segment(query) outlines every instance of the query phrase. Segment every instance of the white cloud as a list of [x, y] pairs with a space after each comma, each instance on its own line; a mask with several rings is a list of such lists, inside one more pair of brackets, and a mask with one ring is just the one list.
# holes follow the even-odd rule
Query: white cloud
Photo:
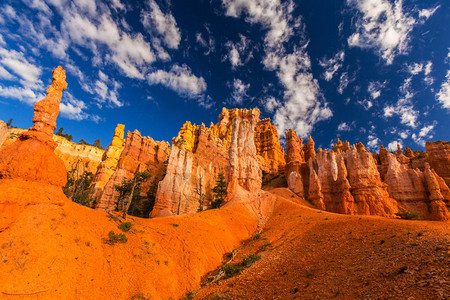
[[163, 13], [157, 3], [153, 0], [148, 0], [147, 2], [150, 9], [149, 11], [143, 11], [141, 14], [141, 21], [145, 29], [156, 36], [160, 38], [167, 47], [171, 49], [177, 49], [180, 43], [181, 39], [181, 35], [175, 19], [171, 13]]
[[436, 94], [438, 100], [442, 105], [445, 108], [450, 110], [450, 70], [448, 70], [446, 76], [446, 81], [443, 82], [441, 86], [440, 91]]
[[424, 147], [426, 142], [426, 140], [430, 140], [434, 137], [433, 136], [431, 133], [434, 129], [437, 123], [438, 122], [433, 122], [433, 124], [422, 127], [418, 134], [414, 133], [411, 136], [415, 143], [419, 145]]
[[14, 76], [7, 71], [6, 69], [1, 66], [0, 67], [0, 78], [2, 79], [11, 80], [15, 79], [15, 76]]
[[155, 56], [152, 51], [148, 42], [146, 42], [140, 33], [132, 36], [120, 30], [117, 25], [109, 16], [105, 14], [100, 17], [97, 25], [92, 22], [87, 18], [75, 12], [69, 13], [64, 17], [62, 26], [63, 30], [71, 39], [75, 44], [89, 48], [100, 60], [99, 48], [106, 45], [110, 52], [103, 55], [105, 60], [114, 62], [128, 77], [143, 79], [147, 66], [155, 60]]
[[413, 75], [416, 75], [422, 72], [423, 68], [423, 64], [419, 63], [413, 63], [413, 64], [408, 66], [409, 73]]
[[196, 42], [202, 46], [204, 48], [206, 48], [206, 51], [204, 53], [204, 55], [208, 55], [212, 52], [215, 52], [215, 40], [211, 34], [211, 32], [208, 25], [206, 23], [204, 26], [207, 32], [208, 32], [208, 37], [206, 41], [206, 39], [201, 32], [197, 32], [196, 35]]
[[251, 42], [244, 35], [240, 34], [240, 40], [235, 43], [228, 41], [225, 45], [228, 50], [228, 53], [226, 57], [230, 62], [233, 68], [234, 69], [239, 66], [245, 65], [253, 56], [253, 51], [251, 47]]
[[0, 86], [0, 96], [1, 96], [5, 98], [15, 99], [25, 103], [29, 105], [32, 105], [38, 101], [44, 98], [45, 96], [44, 94], [35, 92], [31, 88], [27, 87], [4, 87]]
[[409, 137], [410, 133], [410, 131], [408, 130], [403, 131], [399, 132], [399, 136], [403, 139], [405, 139]]
[[402, 146], [402, 141], [400, 140], [396, 141], [393, 141], [388, 144], [387, 148], [390, 152], [394, 152], [398, 150], [397, 144], [398, 145], [400, 145], [400, 148], [404, 148]]
[[319, 63], [325, 70], [323, 75], [326, 81], [330, 81], [333, 77], [336, 72], [342, 67], [345, 56], [345, 52], [346, 51], [342, 50], [336, 53], [332, 58], [328, 59], [325, 57], [320, 60]]
[[31, 8], [36, 9], [44, 13], [45, 15], [50, 16], [52, 15], [52, 12], [46, 3], [42, 0], [22, 0], [27, 6]]
[[13, 50], [9, 50], [0, 47], [0, 65], [7, 69], [11, 72], [15, 73], [19, 78], [21, 78], [20, 82], [23, 86], [28, 87], [34, 89], [42, 87], [42, 81], [40, 80], [40, 76], [42, 72], [40, 68], [27, 60], [23, 53]]
[[264, 107], [269, 113], [273, 113], [277, 108], [281, 107], [281, 103], [273, 97], [271, 96], [269, 97], [267, 97], [264, 101]]
[[431, 17], [436, 11], [439, 7], [440, 9], [440, 5], [437, 5], [436, 7], [428, 9], [423, 9], [419, 11], [419, 17], [425, 20], [425, 21]]
[[192, 74], [192, 71], [185, 65], [179, 66], [174, 64], [169, 71], [158, 70], [147, 75], [147, 79], [149, 84], [153, 85], [160, 84], [169, 88], [173, 90], [183, 97], [194, 98], [198, 97], [207, 90], [207, 85], [205, 81], [202, 77], [198, 77]]
[[375, 151], [379, 148], [381, 140], [379, 138], [372, 134], [371, 133], [368, 137], [367, 148], [371, 151]]
[[260, 24], [269, 29], [265, 36], [265, 42], [267, 47], [277, 47], [281, 43], [287, 41], [294, 33], [294, 28], [300, 26], [300, 22], [292, 17], [292, 12], [294, 8], [294, 4], [291, 0], [281, 4], [280, 0], [264, 0], [254, 1], [232, 0], [221, 0], [226, 10], [226, 15], [237, 18], [242, 15], [246, 14], [246, 22], [253, 24]]
[[362, 99], [364, 100], [358, 100], [357, 103], [361, 105], [365, 110], [369, 110], [369, 109], [374, 106], [373, 105], [372, 101], [371, 101], [367, 99]]
[[403, 11], [403, 0], [396, 0], [393, 5], [387, 0], [347, 0], [348, 4], [359, 11], [360, 15], [356, 17], [355, 26], [356, 32], [351, 35], [348, 39], [349, 46], [373, 49], [385, 60], [387, 64], [391, 64], [396, 56], [407, 53], [410, 39], [409, 35], [417, 21], [407, 12]]
[[353, 124], [347, 124], [347, 122], [343, 122], [339, 124], [337, 130], [340, 131], [351, 131], [352, 129]]
[[373, 99], [375, 100], [376, 99], [381, 95], [381, 90], [385, 87], [386, 83], [387, 82], [380, 83], [382, 82], [374, 81], [372, 82], [370, 82], [368, 87], [368, 91]]
[[234, 79], [233, 81], [232, 88], [233, 90], [231, 96], [232, 99], [231, 103], [234, 104], [242, 105], [243, 103], [244, 98], [248, 98], [247, 92], [250, 86], [250, 84], [246, 84], [239, 79]]
[[339, 80], [339, 85], [337, 89], [338, 93], [342, 95], [344, 90], [348, 85], [350, 82], [350, 81], [349, 77], [348, 72], [343, 72], [340, 77]]

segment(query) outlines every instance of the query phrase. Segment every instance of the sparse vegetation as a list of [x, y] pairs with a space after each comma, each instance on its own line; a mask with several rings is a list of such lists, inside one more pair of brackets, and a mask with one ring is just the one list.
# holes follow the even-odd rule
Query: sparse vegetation
[[113, 245], [116, 243], [125, 243], [129, 240], [128, 239], [125, 234], [121, 233], [117, 234], [113, 231], [110, 231], [108, 235], [108, 238], [104, 238], [103, 240], [105, 244]]
[[[141, 184], [152, 176], [146, 171], [141, 172], [137, 171], [133, 179], [129, 179], [125, 178], [123, 179], [122, 184], [114, 186], [115, 190], [119, 192], [118, 200], [117, 205], [117, 210], [122, 212], [125, 219], [133, 203], [133, 211], [136, 206], [141, 200], [141, 195], [140, 197], [141, 189]], [[139, 165], [138, 168], [139, 171]]]
[[221, 267], [221, 269], [225, 274], [225, 279], [230, 278], [241, 273], [242, 272], [244, 268], [241, 266], [225, 265]]
[[196, 297], [197, 291], [191, 291], [189, 292], [181, 299], [186, 300], [194, 299], [195, 295]]
[[249, 267], [254, 263], [260, 259], [261, 259], [261, 256], [255, 254], [251, 254], [247, 256], [243, 259], [243, 266], [248, 267]]
[[174, 227], [179, 227], [179, 224], [174, 223], [170, 224]]
[[402, 219], [411, 220], [417, 220], [419, 218], [419, 214], [415, 212], [411, 212], [406, 210], [407, 209], [401, 208], [399, 212], [396, 213], [396, 215]]
[[93, 173], [86, 171], [81, 172], [84, 166], [81, 161], [77, 161], [75, 167], [71, 170], [67, 172], [67, 182], [63, 189], [64, 194], [70, 199], [74, 202], [78, 203], [84, 206], [91, 207], [93, 204], [93, 200], [90, 195], [91, 195], [91, 191], [90, 187], [93, 181]]
[[119, 225], [118, 224], [118, 228], [124, 232], [128, 232], [133, 226], [134, 225], [130, 222], [124, 222]]
[[260, 239], [261, 235], [260, 233], [256, 233], [252, 238], [252, 240], [256, 240]]
[[54, 134], [65, 138], [69, 141], [72, 141], [73, 140], [73, 136], [69, 134], [65, 133], [67, 132], [63, 132], [64, 130], [64, 128], [62, 127], [60, 128], [59, 128], [57, 132]]
[[216, 208], [220, 208], [227, 194], [227, 183], [226, 183], [224, 174], [222, 172], [218, 174], [218, 178], [216, 181], [216, 185], [213, 189], [213, 200], [211, 204], [211, 208], [215, 209]]

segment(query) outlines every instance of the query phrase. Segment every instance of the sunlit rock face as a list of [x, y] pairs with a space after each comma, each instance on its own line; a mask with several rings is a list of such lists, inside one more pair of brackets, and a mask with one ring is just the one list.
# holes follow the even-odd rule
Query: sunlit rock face
[[[136, 130], [133, 132], [128, 132], [125, 141], [123, 150], [121, 152], [120, 157], [114, 172], [109, 179], [96, 203], [96, 208], [102, 210], [112, 210], [116, 208], [118, 197], [118, 193], [114, 187], [121, 184], [124, 178], [133, 179], [136, 173], [145, 171], [149, 172], [152, 176], [150, 180], [161, 180], [166, 171], [165, 163], [168, 158], [170, 150], [170, 146], [166, 141], [158, 142], [149, 137], [141, 136], [140, 132]], [[111, 154], [120, 149], [120, 133], [118, 139], [113, 138], [113, 143], [117, 149], [111, 149]], [[143, 186], [142, 190], [145, 192], [148, 187]], [[112, 163], [115, 159], [110, 157]]]
[[118, 124], [115, 129], [113, 137], [111, 142], [104, 152], [99, 165], [98, 166], [93, 180], [92, 189], [93, 190], [92, 195], [95, 200], [98, 203], [103, 192], [105, 186], [109, 180], [116, 170], [119, 159], [124, 147], [124, 130], [125, 126], [122, 124]]
[[428, 160], [431, 168], [433, 168], [438, 175], [443, 178], [448, 186], [450, 186], [450, 142], [436, 141], [438, 142], [426, 142], [426, 151], [428, 154]]
[[[379, 154], [370, 153], [361, 142], [351, 147], [346, 140], [343, 144], [339, 139], [334, 145], [332, 151], [314, 151], [312, 137], [309, 138], [309, 145], [302, 147], [301, 141], [293, 130], [287, 130], [286, 135], [286, 174], [289, 188], [298, 195], [303, 197], [313, 203], [317, 208], [344, 214], [365, 214], [392, 217], [402, 208], [410, 211], [419, 213], [420, 218], [431, 220], [447, 220], [450, 201], [450, 191], [445, 181], [428, 163], [428, 158], [434, 156], [434, 160], [446, 165], [446, 142], [428, 143], [428, 149], [434, 154], [414, 151], [406, 147], [404, 154], [400, 146], [395, 153], [390, 153], [381, 145]], [[301, 162], [307, 151], [309, 159], [306, 163]], [[446, 167], [440, 167], [441, 173], [446, 174]], [[303, 168], [304, 164], [308, 166], [308, 173]]]
[[270, 119], [259, 120], [255, 128], [255, 144], [258, 157], [259, 164], [262, 170], [270, 174], [276, 174], [285, 167], [285, 156], [283, 148], [280, 143], [278, 134], [277, 130], [275, 126], [271, 124]]
[[[198, 125], [187, 122], [183, 125], [178, 134], [172, 141], [172, 146], [164, 179], [159, 183], [154, 208], [151, 213], [151, 217], [157, 217], [178, 214], [194, 213], [209, 206], [213, 198], [212, 190], [216, 184], [219, 173], [223, 173], [230, 189], [239, 185], [248, 190], [254, 191], [261, 188], [262, 176], [258, 161], [254, 135], [255, 129], [259, 120], [259, 110], [229, 109], [224, 108], [221, 113], [217, 124], [211, 124], [209, 128], [203, 124]], [[202, 205], [200, 201], [200, 195], [204, 196]], [[268, 150], [264, 150], [260, 153], [271, 152]]]
[[8, 137], [10, 133], [10, 132], [9, 128], [8, 128], [6, 123], [1, 120], [0, 121], [0, 148], [4, 142]]

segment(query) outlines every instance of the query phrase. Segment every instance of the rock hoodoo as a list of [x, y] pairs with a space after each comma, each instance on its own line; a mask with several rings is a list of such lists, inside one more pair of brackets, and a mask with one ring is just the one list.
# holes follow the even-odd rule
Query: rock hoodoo
[[430, 167], [434, 169], [437, 174], [445, 180], [447, 186], [450, 186], [450, 142], [436, 141], [438, 142], [426, 142], [426, 151], [429, 155], [428, 159], [429, 161]]
[[270, 119], [266, 118], [257, 122], [255, 129], [255, 144], [259, 162], [261, 169], [267, 173], [272, 174], [277, 174], [279, 170], [283, 169], [285, 165], [284, 151], [279, 141], [279, 136], [276, 127], [270, 123]]

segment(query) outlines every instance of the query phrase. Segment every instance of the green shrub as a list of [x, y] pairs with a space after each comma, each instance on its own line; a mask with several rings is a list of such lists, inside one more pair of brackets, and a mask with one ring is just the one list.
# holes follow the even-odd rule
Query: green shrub
[[226, 265], [225, 265], [221, 267], [221, 270], [225, 272], [225, 279], [232, 277], [241, 273], [241, 272], [244, 268], [240, 266]]
[[133, 226], [134, 225], [130, 222], [125, 222], [121, 223], [118, 227], [120, 229], [124, 232], [128, 232]]
[[252, 254], [247, 256], [243, 259], [243, 263], [242, 264], [246, 267], [248, 267], [252, 265], [252, 264], [262, 258], [261, 257], [261, 256], [254, 254]]
[[103, 240], [105, 244], [113, 245], [116, 243], [126, 243], [128, 240], [125, 234], [121, 233], [117, 234], [113, 231], [110, 231], [108, 235], [108, 239], [104, 238]]
[[396, 215], [400, 217], [402, 219], [413, 220], [417, 220], [419, 218], [419, 214], [415, 212], [411, 212], [406, 210], [407, 209], [401, 208], [399, 212], [396, 213]]
[[259, 233], [255, 234], [252, 238], [253, 240], [257, 240], [260, 239], [261, 235], [262, 234]]

